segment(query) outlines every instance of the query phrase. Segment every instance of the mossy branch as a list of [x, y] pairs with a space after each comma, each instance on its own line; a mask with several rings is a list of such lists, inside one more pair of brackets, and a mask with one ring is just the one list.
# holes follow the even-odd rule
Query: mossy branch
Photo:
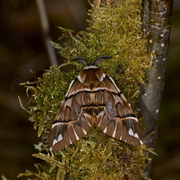
[[[67, 61], [66, 64], [72, 64], [76, 67], [67, 73], [63, 72], [60, 67], [53, 66], [43, 74], [42, 78], [37, 78], [34, 86], [28, 83], [23, 83], [31, 93], [33, 106], [29, 107], [30, 115], [29, 121], [34, 122], [34, 127], [38, 129], [38, 136], [42, 136], [42, 142], [36, 145], [36, 149], [40, 152], [32, 156], [44, 160], [46, 164], [40, 165], [35, 165], [38, 171], [37, 173], [27, 171], [19, 175], [19, 177], [26, 176], [31, 176], [41, 179], [72, 179], [137, 179], [141, 178], [148, 179], [144, 174], [145, 162], [148, 158], [145, 152], [150, 150], [144, 145], [138, 147], [127, 144], [108, 136], [95, 127], [90, 130], [86, 136], [75, 144], [70, 146], [65, 149], [54, 154], [49, 152], [48, 144], [49, 132], [54, 118], [70, 83], [77, 75], [77, 73], [82, 69], [82, 65]], [[66, 38], [67, 42], [62, 46], [57, 43], [52, 43], [59, 51], [61, 55], [67, 59], [76, 56], [80, 56], [86, 59], [91, 63], [99, 56], [105, 55], [109, 55], [113, 56], [112, 60], [103, 61], [100, 65], [104, 72], [111, 76], [116, 70], [118, 65], [123, 64], [124, 74], [113, 76], [116, 83], [123, 92], [131, 104], [134, 105], [139, 92], [139, 88], [138, 84], [143, 81], [146, 68], [151, 68], [151, 55], [146, 53], [145, 45], [146, 39], [143, 38], [141, 30], [142, 26], [140, 14], [141, 2], [140, 0], [135, 1], [131, 0], [123, 1], [117, 0], [116, 6], [112, 6], [108, 1], [98, 8], [94, 6], [89, 12], [92, 26], [85, 31], [81, 31], [76, 34], [71, 30], [60, 28], [63, 33], [61, 38]]]

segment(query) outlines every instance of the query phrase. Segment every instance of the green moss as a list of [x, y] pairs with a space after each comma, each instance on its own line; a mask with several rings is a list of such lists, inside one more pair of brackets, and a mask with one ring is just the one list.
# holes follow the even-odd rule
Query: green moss
[[[43, 160], [47, 163], [40, 165], [35, 165], [37, 169], [37, 173], [27, 171], [19, 175], [19, 177], [26, 176], [31, 177], [31, 179], [106, 179], [140, 179], [138, 178], [148, 179], [144, 174], [145, 162], [148, 158], [145, 151], [151, 151], [144, 145], [140, 146], [132, 146], [108, 136], [95, 127], [92, 128], [84, 138], [80, 140], [74, 145], [72, 145], [63, 150], [56, 153], [50, 153], [48, 146], [48, 138], [50, 129], [54, 118], [71, 81], [77, 76], [77, 72], [82, 69], [82, 65], [72, 62], [68, 62], [62, 66], [69, 64], [74, 64], [77, 68], [67, 73], [61, 71], [61, 67], [52, 67], [43, 74], [42, 78], [38, 78], [34, 84], [28, 82], [23, 84], [27, 89], [27, 93], [31, 92], [31, 101], [34, 105], [27, 110], [31, 115], [29, 120], [34, 122], [34, 127], [38, 129], [38, 136], [42, 136], [42, 142], [35, 146], [39, 153], [32, 155]], [[109, 2], [98, 8], [94, 7], [89, 11], [91, 27], [87, 28], [87, 31], [81, 31], [76, 34], [71, 30], [60, 28], [63, 33], [62, 38], [66, 38], [67, 42], [62, 46], [57, 43], [52, 44], [58, 49], [60, 54], [68, 60], [70, 57], [81, 56], [91, 63], [98, 57], [104, 55], [111, 55], [113, 60], [102, 61], [99, 65], [104, 72], [110, 75], [116, 72], [117, 66], [121, 64], [123, 66], [124, 74], [118, 74], [113, 77], [117, 84], [133, 106], [139, 92], [139, 82], [143, 83], [143, 79], [146, 68], [151, 68], [151, 56], [146, 53], [145, 45], [146, 39], [142, 37], [142, 26], [140, 14], [141, 4], [141, 0], [131, 0], [121, 1], [119, 0], [116, 6], [111, 6]]]

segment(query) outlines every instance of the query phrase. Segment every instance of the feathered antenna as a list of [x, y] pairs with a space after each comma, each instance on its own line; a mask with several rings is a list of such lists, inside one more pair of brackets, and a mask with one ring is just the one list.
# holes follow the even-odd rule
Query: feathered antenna
[[100, 61], [108, 59], [112, 59], [112, 56], [109, 56], [106, 55], [99, 57], [94, 61], [92, 65], [97, 65]]
[[81, 62], [82, 63], [87, 66], [90, 64], [83, 58], [81, 57], [74, 57], [69, 60]]

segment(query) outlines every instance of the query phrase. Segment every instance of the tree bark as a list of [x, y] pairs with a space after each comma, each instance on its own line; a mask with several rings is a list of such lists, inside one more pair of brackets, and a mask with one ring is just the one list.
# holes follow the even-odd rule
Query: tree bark
[[[144, 0], [143, 15], [143, 33], [145, 37], [146, 35], [148, 40], [146, 45], [148, 53], [153, 53], [154, 55], [152, 65], [155, 70], [147, 70], [146, 81], [145, 79], [145, 84], [141, 84], [141, 90], [138, 99], [138, 104], [140, 111], [141, 115], [145, 117], [143, 122], [147, 129], [142, 133], [145, 139], [144, 143], [150, 148], [154, 148], [154, 145], [157, 138], [158, 121], [160, 105], [161, 100], [163, 91], [165, 70], [167, 62], [169, 43], [170, 34], [172, 18], [173, 0]], [[151, 170], [152, 162], [148, 162], [147, 166], [146, 171], [147, 176], [151, 177]], [[153, 158], [153, 154], [149, 154], [150, 157]]]

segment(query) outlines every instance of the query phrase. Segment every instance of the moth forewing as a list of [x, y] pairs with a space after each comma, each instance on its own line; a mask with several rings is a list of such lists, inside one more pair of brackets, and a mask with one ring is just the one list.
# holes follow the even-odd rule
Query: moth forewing
[[55, 118], [51, 129], [49, 141], [49, 146], [51, 151], [55, 152], [60, 150], [74, 143], [88, 133], [88, 132], [94, 123], [98, 127], [105, 133], [115, 138], [130, 144], [135, 145], [141, 145], [143, 140], [141, 128], [139, 123], [130, 105], [119, 89], [116, 85], [112, 78], [103, 73], [96, 65], [91, 65], [84, 68], [79, 74], [76, 79], [72, 81], [62, 103], [62, 104]]

